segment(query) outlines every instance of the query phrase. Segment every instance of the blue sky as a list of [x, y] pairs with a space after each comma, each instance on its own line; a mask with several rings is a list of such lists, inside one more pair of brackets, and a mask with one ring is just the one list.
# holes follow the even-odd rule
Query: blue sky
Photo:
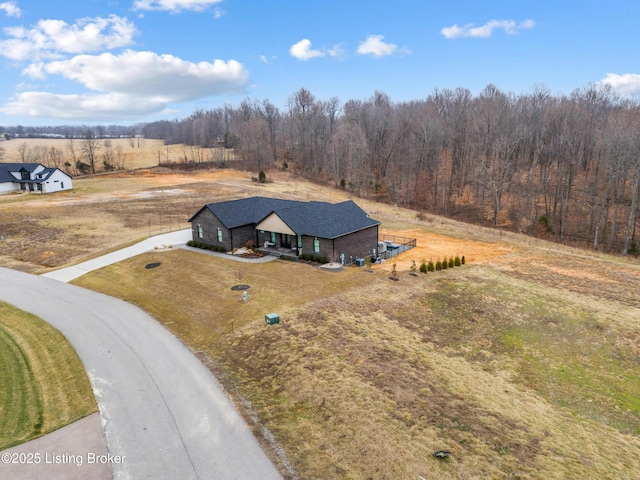
[[534, 1], [422, 0], [261, 1], [249, 0], [0, 0], [0, 125], [124, 124], [185, 117], [196, 109], [238, 104], [244, 99], [267, 99], [284, 109], [290, 96], [303, 86], [321, 100], [336, 96], [341, 101], [369, 98], [376, 90], [386, 93], [395, 101], [421, 99], [438, 89], [464, 87], [476, 94], [489, 84], [516, 94], [529, 92], [536, 85], [545, 85], [553, 94], [567, 94], [596, 82], [608, 83], [621, 96], [636, 98], [640, 93], [640, 27], [640, 3], [636, 0], [538, 0]]

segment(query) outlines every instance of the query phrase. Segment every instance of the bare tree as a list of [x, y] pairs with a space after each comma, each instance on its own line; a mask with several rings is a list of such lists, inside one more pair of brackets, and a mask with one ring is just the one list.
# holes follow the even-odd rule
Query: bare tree
[[125, 160], [123, 152], [124, 148], [120, 145], [119, 144], [114, 147], [115, 153], [115, 157], [116, 167], [122, 171], [125, 167]]
[[47, 156], [49, 165], [58, 168], [62, 165], [63, 153], [64, 152], [53, 146], [48, 149]]
[[104, 149], [102, 153], [103, 164], [105, 171], [109, 171], [115, 169], [113, 158], [114, 155], [112, 143], [110, 139], [103, 140]]
[[80, 146], [81, 150], [89, 165], [92, 174], [95, 174], [95, 162], [97, 157], [97, 153], [100, 148], [100, 144], [99, 139], [94, 137], [91, 130], [89, 129], [85, 132], [85, 136], [82, 140]]

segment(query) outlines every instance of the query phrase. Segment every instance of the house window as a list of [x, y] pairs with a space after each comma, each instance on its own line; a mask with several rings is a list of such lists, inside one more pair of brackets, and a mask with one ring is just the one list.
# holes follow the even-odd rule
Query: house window
[[219, 228], [218, 227], [217, 234], [217, 238], [218, 242], [222, 242], [222, 230]]
[[302, 235], [298, 235], [297, 240], [297, 246], [299, 249], [303, 248], [303, 244]]
[[315, 239], [314, 237], [313, 248], [314, 253], [319, 253], [320, 251], [320, 242], [318, 238], [316, 237]]
[[276, 233], [274, 232], [270, 232], [270, 242], [274, 244], [276, 243]]
[[64, 189], [64, 182], [60, 182], [60, 188], [63, 189]]
[[203, 230], [201, 225], [199, 225], [197, 226], [198, 238], [202, 239], [203, 237]]

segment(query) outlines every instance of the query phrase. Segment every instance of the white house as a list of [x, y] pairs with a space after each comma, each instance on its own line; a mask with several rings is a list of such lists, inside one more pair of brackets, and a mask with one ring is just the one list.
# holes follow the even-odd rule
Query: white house
[[68, 174], [57, 168], [50, 168], [38, 163], [0, 163], [0, 194], [14, 192], [24, 191], [42, 193], [49, 193], [72, 189], [72, 178]]

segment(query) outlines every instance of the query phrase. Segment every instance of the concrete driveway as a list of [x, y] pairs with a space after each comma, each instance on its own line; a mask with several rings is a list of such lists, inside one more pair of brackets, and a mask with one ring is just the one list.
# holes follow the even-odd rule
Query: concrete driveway
[[[115, 459], [118, 455], [123, 461], [112, 461], [111, 465], [115, 479], [275, 479], [281, 477], [208, 369], [175, 337], [145, 312], [124, 301], [48, 278], [0, 268], [0, 300], [36, 315], [60, 330], [75, 348], [89, 376], [98, 404], [109, 453]], [[58, 452], [73, 455], [81, 452]]]
[[150, 237], [133, 245], [69, 267], [53, 271], [42, 275], [42, 276], [64, 282], [68, 282], [87, 273], [141, 254], [158, 249], [186, 244], [187, 241], [191, 240], [192, 234], [190, 229], [185, 229], [168, 233]]

